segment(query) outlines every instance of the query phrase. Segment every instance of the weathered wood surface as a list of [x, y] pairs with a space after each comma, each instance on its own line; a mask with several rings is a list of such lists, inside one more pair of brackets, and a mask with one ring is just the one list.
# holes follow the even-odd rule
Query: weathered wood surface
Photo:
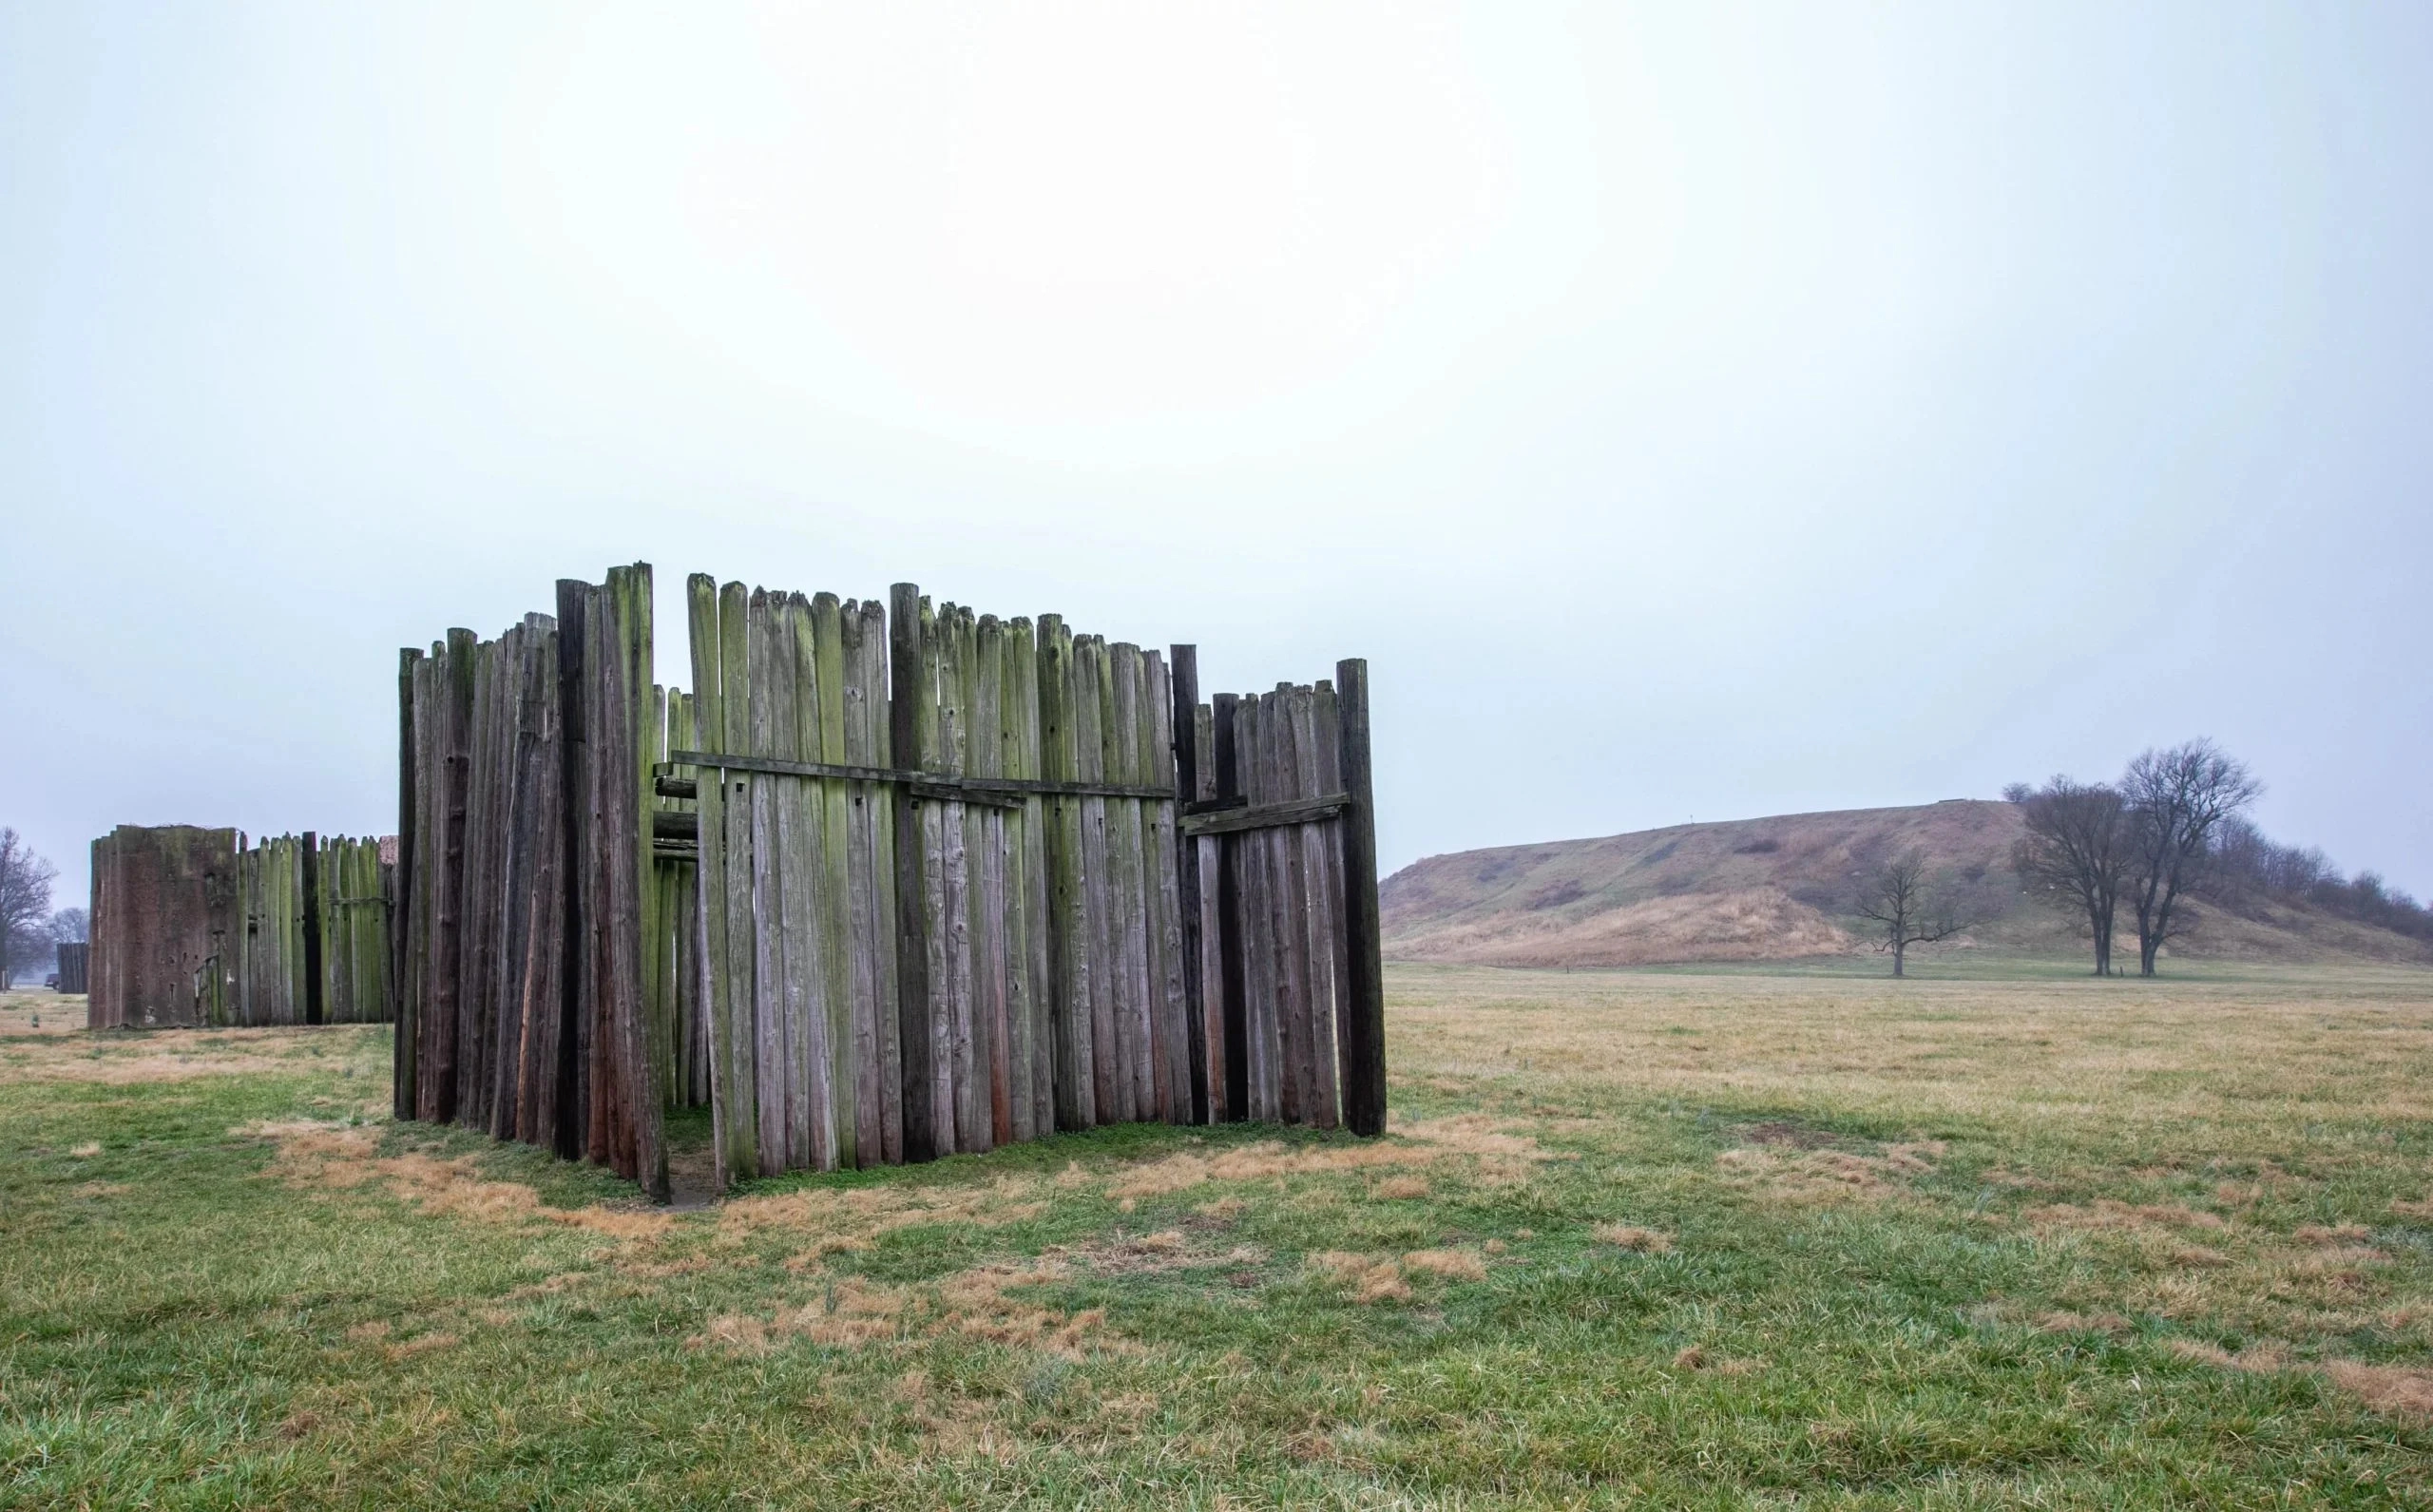
[[1338, 662], [1335, 682], [1339, 721], [1338, 783], [1351, 799], [1341, 829], [1346, 963], [1346, 1001], [1343, 1013], [1344, 1121], [1354, 1133], [1381, 1135], [1388, 1120], [1380, 926], [1374, 830], [1368, 669], [1365, 660], [1350, 659]]
[[[395, 999], [400, 1067], [393, 1089], [398, 1111], [603, 1160], [661, 1197], [667, 1189], [659, 1111], [676, 1081], [662, 1067], [675, 1037], [669, 994], [656, 989], [674, 944], [653, 869], [648, 791], [663, 709], [650, 683], [650, 569], [614, 568], [605, 585], [560, 583], [555, 616], [531, 615], [489, 642], [458, 629], [428, 653], [404, 652], [400, 668], [400, 819], [393, 920], [378, 917], [384, 887], [376, 850], [368, 842], [336, 842], [315, 852], [314, 882], [302, 891], [322, 923], [318, 997], [332, 1021], [360, 1018], [375, 986]], [[260, 893], [266, 925], [286, 908], [284, 877], [270, 876]], [[290, 999], [288, 1010], [310, 1013], [310, 990]]]
[[92, 844], [89, 909], [91, 949], [87, 1023], [93, 1028], [210, 1024], [225, 1022], [224, 998], [235, 962], [222, 956], [230, 947], [238, 901], [235, 858], [239, 840], [234, 829], [121, 826]]
[[122, 827], [94, 844], [93, 929], [87, 1015], [91, 1025], [259, 1025], [385, 1022], [393, 1016], [388, 939], [392, 879], [379, 861], [380, 841], [315, 834], [268, 836], [250, 845], [239, 832], [184, 827]]
[[[1381, 1040], [1363, 1024], [1362, 877], [1373, 947], [1373, 826], [1365, 862], [1351, 833], [1366, 800], [1345, 774], [1366, 775], [1365, 712], [1325, 681], [1201, 703], [1195, 648], [1161, 654], [1070, 630], [1058, 616], [1003, 620], [896, 586], [887, 603], [690, 580], [691, 693], [651, 683], [648, 568], [616, 568], [606, 585], [562, 584], [558, 607], [484, 643], [466, 631], [400, 662], [402, 915], [388, 933], [402, 1019], [399, 1105], [587, 1156], [663, 1191], [663, 1109], [709, 1103], [718, 1180], [937, 1158], [1115, 1121], [1266, 1119], [1327, 1125], [1382, 1119]], [[320, 886], [303, 896], [327, 916], [342, 895]], [[327, 1007], [340, 971], [327, 963], [315, 979]]]
[[55, 947], [57, 969], [57, 991], [64, 995], [86, 994], [89, 990], [90, 942], [59, 941]]
[[1272, 828], [1298, 826], [1336, 816], [1350, 802], [1343, 794], [1333, 794], [1256, 805], [1247, 805], [1183, 816], [1180, 827], [1186, 836], [1205, 836]]

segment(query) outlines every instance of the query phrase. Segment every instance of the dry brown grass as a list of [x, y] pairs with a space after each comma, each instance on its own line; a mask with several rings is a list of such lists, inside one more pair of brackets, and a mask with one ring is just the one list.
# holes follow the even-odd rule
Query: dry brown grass
[[1797, 901], [1779, 886], [1657, 897], [1585, 914], [1519, 910], [1409, 931], [1391, 943], [1397, 959], [1497, 966], [1557, 967], [1618, 967], [1663, 962], [1785, 960], [1851, 952], [1855, 943], [1846, 931], [1814, 908]]
[[2275, 980], [2140, 984], [2075, 979], [1986, 983], [1791, 976], [1706, 976], [1525, 971], [1392, 965], [1389, 1061], [1399, 1083], [1487, 1077], [1695, 1100], [1759, 1101], [1918, 1122], [1948, 1115], [2025, 1126], [2108, 1132], [2155, 1126], [2201, 1134], [2230, 1126], [2291, 1128], [2329, 1120], [2433, 1120], [2433, 1084], [2421, 1072], [2433, 1054], [2432, 982], [2421, 971], [2358, 969]]
[[536, 1189], [527, 1184], [488, 1179], [479, 1173], [478, 1157], [470, 1155], [444, 1160], [416, 1152], [383, 1158], [374, 1130], [304, 1120], [287, 1120], [248, 1126], [231, 1133], [274, 1140], [278, 1150], [270, 1170], [289, 1184], [302, 1189], [351, 1190], [378, 1181], [393, 1196], [429, 1212], [490, 1223], [545, 1222], [587, 1230], [623, 1240], [651, 1240], [666, 1235], [675, 1221], [668, 1213], [641, 1207], [547, 1208]]
[[1484, 1259], [1478, 1254], [1455, 1249], [1430, 1249], [1407, 1253], [1400, 1259], [1405, 1272], [1437, 1275], [1450, 1279], [1477, 1281], [1485, 1279], [1487, 1273]]
[[1392, 1259], [1339, 1251], [1321, 1251], [1305, 1255], [1304, 1264], [1314, 1274], [1344, 1286], [1353, 1301], [1363, 1304], [1407, 1299], [1412, 1294], [1400, 1264]]
[[766, 1353], [795, 1338], [831, 1349], [862, 1349], [919, 1338], [954, 1334], [1078, 1361], [1093, 1353], [1138, 1352], [1138, 1346], [1106, 1332], [1104, 1312], [1095, 1310], [1065, 1313], [1010, 1294], [1016, 1290], [1063, 1278], [1069, 1273], [1062, 1257], [1047, 1256], [1029, 1264], [1002, 1263], [975, 1267], [928, 1284], [893, 1285], [847, 1276], [831, 1280], [821, 1297], [771, 1314], [733, 1313], [714, 1317], [691, 1343], [746, 1354]]
[[274, 1029], [159, 1031], [134, 1040], [86, 1034], [49, 1036], [47, 1029], [43, 1039], [11, 1043], [0, 1056], [0, 1084], [46, 1081], [69, 1081], [114, 1085], [169, 1082], [202, 1077], [297, 1071], [297, 1059], [310, 1051], [299, 1047], [296, 1036], [306, 1031]]
[[1663, 1254], [1671, 1252], [1674, 1247], [1673, 1237], [1659, 1231], [1635, 1225], [1608, 1222], [1597, 1225], [1592, 1232], [1600, 1241], [1629, 1251], [1645, 1254]]
[[1025, 1221], [1045, 1212], [1050, 1191], [1037, 1177], [1002, 1176], [990, 1181], [957, 1187], [806, 1188], [785, 1193], [737, 1198], [718, 1207], [714, 1243], [738, 1250], [749, 1236], [766, 1232], [803, 1236], [809, 1243], [786, 1264], [795, 1270], [815, 1269], [826, 1255], [867, 1250], [881, 1234], [918, 1225], [947, 1223], [975, 1227], [994, 1227]]
[[[1186, 1151], [1121, 1168], [1107, 1184], [1106, 1195], [1121, 1200], [1166, 1196], [1212, 1182], [1239, 1182], [1317, 1175], [1462, 1165], [1473, 1178], [1494, 1186], [1524, 1180], [1531, 1165], [1563, 1157], [1542, 1149], [1533, 1136], [1513, 1133], [1511, 1122], [1478, 1113], [1392, 1124], [1389, 1139], [1361, 1143], [1295, 1148], [1269, 1139], [1211, 1154]], [[1429, 1189], [1424, 1177], [1387, 1176], [1376, 1190], [1377, 1196], [1425, 1196]], [[1058, 1178], [1060, 1186], [1072, 1186], [1086, 1178], [1076, 1166]]]
[[2248, 1373], [2308, 1372], [2318, 1374], [2336, 1388], [2361, 1399], [2376, 1410], [2402, 1417], [2433, 1422], [2433, 1369], [2380, 1365], [2341, 1358], [2310, 1362], [2295, 1359], [2287, 1347], [2270, 1342], [2251, 1345], [2234, 1353], [2207, 1343], [2184, 1339], [2169, 1341], [2167, 1348], [2183, 1358], [2220, 1368]]

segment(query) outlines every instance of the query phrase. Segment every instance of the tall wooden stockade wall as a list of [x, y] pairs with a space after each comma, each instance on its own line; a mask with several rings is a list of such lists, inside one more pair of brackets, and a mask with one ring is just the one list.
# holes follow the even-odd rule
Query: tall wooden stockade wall
[[673, 1014], [657, 952], [673, 943], [674, 924], [665, 917], [646, 813], [652, 756], [651, 575], [647, 565], [613, 569], [605, 585], [561, 581], [554, 616], [532, 614], [492, 641], [458, 628], [429, 649], [402, 652], [397, 1046], [393, 1109], [398, 1118], [455, 1122], [609, 1165], [663, 1197], [667, 1187], [661, 1117], [670, 1090], [658, 1015]]
[[998, 620], [896, 586], [887, 603], [688, 581], [693, 693], [651, 685], [650, 568], [616, 568], [605, 587], [561, 583], [558, 620], [534, 615], [492, 643], [457, 630], [430, 653], [406, 652], [402, 686], [399, 1116], [455, 1120], [609, 1163], [664, 1196], [663, 1108], [710, 1105], [718, 1184], [760, 1175], [920, 1160], [1112, 1122], [1262, 1120], [1382, 1132], [1385, 1086], [1365, 662], [1339, 662], [1335, 679], [1201, 702], [1192, 646], [1160, 653], [1072, 631], [1056, 616]]
[[61, 941], [56, 945], [57, 991], [64, 995], [84, 994], [88, 990], [89, 945], [85, 942]]
[[393, 875], [381, 840], [305, 833], [266, 838], [249, 848], [241, 833], [229, 829], [123, 826], [93, 843], [87, 1015], [89, 1026], [306, 1024], [387, 1022], [392, 1011], [390, 940]]

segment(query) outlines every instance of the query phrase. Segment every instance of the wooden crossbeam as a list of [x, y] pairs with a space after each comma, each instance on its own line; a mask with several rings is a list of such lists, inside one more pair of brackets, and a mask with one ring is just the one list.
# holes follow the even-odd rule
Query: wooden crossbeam
[[1026, 795], [1093, 795], [1172, 801], [1176, 795], [1170, 788], [1130, 784], [968, 776], [923, 771], [859, 766], [683, 750], [671, 751], [668, 766], [695, 766], [780, 775], [837, 778], [908, 784], [914, 795], [1016, 808]]
[[1338, 794], [1323, 797], [1262, 805], [1238, 806], [1198, 813], [1186, 813], [1181, 822], [1182, 831], [1189, 837], [1318, 822], [1334, 817], [1352, 802], [1347, 794]]

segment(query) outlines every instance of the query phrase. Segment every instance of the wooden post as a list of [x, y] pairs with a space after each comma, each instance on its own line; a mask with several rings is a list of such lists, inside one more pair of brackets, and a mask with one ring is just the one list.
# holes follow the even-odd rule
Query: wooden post
[[[907, 784], [896, 782], [889, 794], [893, 809], [897, 1004], [901, 1062], [903, 1154], [907, 1161], [925, 1161], [936, 1158], [929, 1003], [927, 886], [919, 804]], [[891, 678], [890, 747], [895, 769], [915, 770], [922, 768], [921, 710], [935, 695], [924, 686], [923, 603], [917, 584], [900, 582], [891, 588], [890, 620]]]
[[[1118, 1026], [1121, 927], [1112, 917], [1108, 797], [1089, 794], [1082, 797], [1082, 889], [1088, 925], [1080, 952], [1089, 991], [1091, 1036], [1087, 1071], [1092, 1081], [1097, 1123], [1104, 1124], [1130, 1120], [1128, 1061]], [[1102, 639], [1095, 636], [1074, 637], [1073, 679], [1076, 777], [1086, 784], [1107, 782], [1104, 761], [1103, 723], [1111, 699], [1111, 674]]]
[[[1297, 850], [1307, 906], [1299, 916], [1312, 1046], [1311, 1100], [1304, 1116], [1322, 1129], [1339, 1124], [1338, 1046], [1335, 969], [1339, 955], [1339, 910], [1334, 902], [1340, 885], [1333, 885], [1326, 823], [1312, 822], [1292, 826], [1287, 843]], [[1298, 684], [1287, 699], [1293, 739], [1293, 784], [1297, 796], [1312, 800], [1329, 795], [1332, 772], [1322, 770], [1314, 687]]]
[[[1047, 876], [1047, 805], [1042, 794], [1026, 794], [1020, 822], [1021, 847], [1019, 865], [1024, 956], [1018, 970], [1023, 984], [1028, 1051], [1026, 1061], [1028, 1121], [1017, 1134], [1024, 1139], [1044, 1138], [1055, 1131], [1055, 1036], [1051, 1017], [1050, 915]], [[1008, 627], [1006, 698], [1012, 735], [1012, 775], [1037, 781], [1043, 775], [1038, 640], [1031, 621], [1017, 617]]]
[[[862, 1163], [861, 1066], [865, 1058], [867, 1014], [858, 1013], [853, 983], [854, 936], [851, 905], [853, 883], [851, 862], [852, 805], [845, 781], [820, 778], [804, 785], [817, 815], [818, 852], [813, 859], [820, 986], [826, 1010], [827, 1056], [823, 1073], [830, 1100], [831, 1148], [828, 1169], [853, 1168]], [[847, 763], [845, 694], [846, 675], [842, 605], [834, 594], [823, 592], [798, 604], [798, 663], [807, 679], [797, 707], [803, 720], [800, 746], [805, 760]]]
[[[716, 767], [703, 767], [697, 785], [698, 840], [696, 936], [713, 1112], [715, 1181], [720, 1189], [758, 1174], [757, 1151], [757, 1094], [750, 1052], [750, 986], [738, 977], [737, 962], [748, 953], [749, 942], [733, 938], [737, 911], [729, 895], [738, 868], [731, 851], [738, 829], [748, 827], [748, 817], [729, 813], [739, 788]], [[728, 705], [749, 698], [738, 658], [733, 687], [728, 686], [728, 628], [725, 622], [730, 598], [710, 576], [697, 574], [688, 579], [688, 611], [697, 737], [704, 752], [727, 754], [735, 718]]]
[[586, 769], [586, 696], [584, 673], [589, 584], [574, 580], [558, 580], [556, 596], [561, 833], [559, 922], [562, 955], [557, 975], [559, 997], [555, 1046], [552, 1147], [562, 1158], [581, 1159], [587, 1147], [590, 1120], [587, 1097], [590, 983], [586, 944], [591, 915], [584, 883], [589, 835]]
[[468, 790], [477, 638], [470, 629], [450, 629], [444, 683], [439, 690], [444, 736], [441, 861], [434, 926], [437, 935], [431, 999], [434, 1051], [429, 1072], [435, 1087], [431, 1117], [435, 1121], [451, 1122], [457, 1116], [460, 991]]
[[319, 864], [319, 841], [316, 832], [305, 831], [301, 837], [298, 857], [302, 917], [302, 946], [304, 985], [303, 1022], [310, 1026], [324, 1024], [325, 1005], [322, 976], [323, 961], [321, 874]]
[[411, 975], [410, 900], [415, 878], [414, 867], [416, 733], [414, 719], [414, 673], [423, 654], [414, 647], [403, 647], [399, 653], [399, 773], [396, 865], [394, 877], [396, 906], [389, 910], [390, 994], [393, 1001], [393, 1118], [410, 1120], [414, 1113], [415, 1043], [414, 1002], [409, 985]]
[[[1010, 976], [1020, 936], [1011, 928], [1008, 884], [1008, 839], [1019, 835], [1003, 808], [968, 804], [967, 824], [974, 842], [970, 847], [971, 949], [974, 989], [972, 1011], [978, 1126], [986, 1136], [977, 1148], [991, 1149], [1015, 1139], [1011, 1024], [1015, 996]], [[966, 681], [968, 688], [967, 773], [979, 777], [1005, 776], [1005, 627], [994, 615], [983, 615], [969, 624]]]
[[[855, 901], [860, 942], [857, 952], [867, 973], [859, 1011], [865, 1016], [873, 1049], [861, 1069], [863, 1104], [876, 1109], [874, 1125], [866, 1131], [864, 1163], [904, 1161], [904, 1073], [898, 990], [897, 856], [895, 815], [891, 793], [881, 785], [857, 781], [853, 787], [857, 839]], [[890, 710], [888, 621], [886, 607], [872, 600], [860, 603], [857, 617], [849, 605], [848, 622], [855, 646], [853, 718], [849, 726], [849, 760], [884, 770], [893, 766]]]
[[1370, 719], [1368, 671], [1365, 659], [1347, 659], [1337, 663], [1336, 687], [1341, 747], [1340, 761], [1341, 788], [1351, 801], [1343, 813], [1346, 974], [1351, 993], [1342, 1058], [1350, 1076], [1344, 1090], [1344, 1122], [1357, 1134], [1372, 1136], [1385, 1132], [1387, 1102], [1380, 922], [1370, 755]]
[[1199, 780], [1196, 724], [1199, 699], [1196, 644], [1177, 643], [1169, 646], [1172, 749], [1175, 762], [1177, 875], [1182, 938], [1185, 1027], [1189, 1052], [1190, 1120], [1195, 1123], [1211, 1122], [1202, 953], [1203, 938], [1199, 869], [1195, 843], [1183, 838], [1179, 820], [1186, 806], [1197, 800]]
[[[1246, 847], [1237, 835], [1216, 836], [1220, 976], [1215, 986], [1224, 1049], [1225, 1110], [1228, 1120], [1238, 1121], [1250, 1117], [1250, 1080], [1243, 921], [1242, 875]], [[1244, 796], [1237, 745], [1238, 696], [1218, 693], [1212, 704], [1214, 795], [1219, 802]]]
[[[1069, 1131], [1088, 1128], [1098, 1122], [1089, 916], [1084, 868], [1082, 798], [1062, 793], [1046, 801], [1045, 866], [1049, 963], [1048, 1001], [1053, 1060], [1053, 1127]], [[1079, 700], [1074, 639], [1058, 615], [1040, 617], [1038, 653], [1042, 775], [1048, 780], [1069, 782], [1079, 779]]]
[[444, 871], [440, 842], [444, 817], [444, 747], [441, 737], [445, 647], [436, 641], [431, 653], [415, 662], [413, 695], [416, 736], [414, 832], [412, 837], [413, 892], [405, 902], [410, 914], [407, 941], [410, 978], [405, 988], [413, 1005], [414, 1033], [410, 1051], [415, 1066], [411, 1117], [426, 1120], [434, 1117], [435, 1084], [433, 1070], [436, 919], [439, 880]]
[[1184, 920], [1181, 871], [1180, 796], [1175, 758], [1178, 739], [1172, 722], [1171, 673], [1156, 651], [1143, 652], [1141, 779], [1178, 794], [1170, 800], [1142, 802], [1144, 867], [1153, 883], [1148, 889], [1154, 921], [1150, 936], [1154, 956], [1151, 988], [1160, 1044], [1159, 1114], [1172, 1123], [1197, 1122], [1193, 1085], [1194, 1038], [1186, 1004], [1186, 973], [1191, 969]]
[[632, 1158], [629, 1174], [655, 1203], [670, 1200], [659, 1079], [653, 1065], [644, 1001], [643, 889], [652, 868], [647, 793], [651, 781], [642, 712], [652, 683], [652, 572], [645, 563], [611, 569], [601, 599], [612, 616], [603, 637], [606, 729], [602, 742], [603, 807], [614, 813], [603, 864], [609, 868], [610, 942], [607, 964], [615, 981], [614, 1009]]

